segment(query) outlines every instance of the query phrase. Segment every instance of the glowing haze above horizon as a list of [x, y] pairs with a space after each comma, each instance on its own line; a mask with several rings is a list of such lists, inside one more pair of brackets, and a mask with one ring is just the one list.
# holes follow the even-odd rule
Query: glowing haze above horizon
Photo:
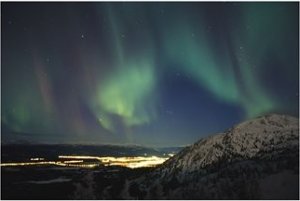
[[299, 29], [298, 10], [298, 3], [206, 3], [202, 2], [184, 3], [100, 3], [15, 3], [2, 3], [1, 102], [1, 126], [3, 142], [26, 141], [48, 143], [140, 144], [150, 146], [172, 146], [190, 144], [202, 137], [222, 131], [242, 121], [270, 113], [278, 113], [298, 116], [299, 85], [298, 40]]

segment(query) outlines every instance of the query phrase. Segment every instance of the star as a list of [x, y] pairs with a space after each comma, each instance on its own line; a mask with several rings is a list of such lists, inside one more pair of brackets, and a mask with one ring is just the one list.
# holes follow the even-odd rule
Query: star
[[[63, 139], [73, 141], [81, 134], [83, 140], [99, 139], [99, 143], [106, 142], [119, 143], [132, 140], [141, 143], [148, 143], [149, 133], [153, 134], [155, 138], [170, 143], [183, 139], [184, 144], [198, 136], [218, 129], [231, 127], [233, 122], [254, 117], [264, 113], [280, 111], [298, 114], [298, 64], [296, 56], [298, 47], [293, 41], [297, 41], [297, 30], [298, 10], [289, 4], [281, 12], [280, 6], [252, 6], [236, 4], [237, 8], [233, 9], [231, 4], [215, 6], [206, 4], [177, 4], [141, 5], [100, 3], [96, 6], [58, 5], [33, 7], [29, 9], [19, 6], [7, 5], [3, 13], [4, 25], [3, 62], [2, 115], [7, 117], [7, 126], [31, 133], [38, 131], [49, 143], [53, 137], [46, 134], [51, 131], [65, 135]], [[170, 123], [170, 134], [164, 127], [165, 123]], [[212, 124], [198, 123], [207, 121], [216, 122], [217, 127]], [[56, 15], [44, 15], [55, 10]], [[284, 97], [288, 97], [290, 101], [283, 101]], [[181, 134], [188, 137], [181, 138]]]

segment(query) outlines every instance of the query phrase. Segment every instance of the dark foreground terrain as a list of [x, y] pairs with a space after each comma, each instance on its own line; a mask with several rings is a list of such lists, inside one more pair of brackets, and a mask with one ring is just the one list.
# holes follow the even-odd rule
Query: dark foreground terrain
[[286, 199], [299, 199], [299, 120], [293, 117], [281, 115], [269, 115], [241, 123], [226, 131], [200, 140], [194, 144], [184, 149], [161, 165], [154, 168], [144, 168], [132, 169], [115, 166], [101, 166], [89, 169], [47, 166], [39, 167], [2, 167], [1, 192], [2, 199]]
[[132, 179], [150, 171], [151, 168], [147, 168], [131, 169], [123, 167], [101, 167], [94, 169], [67, 168], [61, 167], [23, 167], [19, 168], [15, 167], [1, 167], [1, 174], [2, 175], [1, 182], [2, 182], [1, 189], [1, 199], [50, 199], [121, 199], [122, 197], [121, 191], [127, 179]]
[[[130, 182], [128, 186], [136, 185], [139, 193], [139, 197], [143, 199], [299, 199], [299, 119], [289, 116], [273, 114], [261, 117], [241, 123], [226, 131], [200, 140], [191, 146], [186, 148], [157, 168], [144, 176]], [[128, 198], [133, 198], [128, 195]]]

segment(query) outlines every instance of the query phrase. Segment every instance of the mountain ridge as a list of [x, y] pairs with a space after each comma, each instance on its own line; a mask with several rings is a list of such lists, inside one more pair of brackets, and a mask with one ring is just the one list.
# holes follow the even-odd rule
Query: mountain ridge
[[[240, 123], [225, 132], [204, 138], [184, 149], [150, 173], [144, 176], [128, 182], [129, 189], [134, 187], [138, 189], [133, 194], [125, 193], [127, 199], [139, 198], [144, 199], [275, 199], [299, 199], [299, 185], [294, 178], [299, 179], [299, 120], [294, 117], [283, 115], [273, 114], [260, 117]], [[285, 183], [285, 186], [277, 185], [277, 192], [271, 193], [267, 193], [268, 186], [264, 184], [269, 182], [270, 178], [277, 178], [281, 183]], [[273, 186], [278, 183], [270, 181]], [[285, 181], [288, 177], [291, 181]]]

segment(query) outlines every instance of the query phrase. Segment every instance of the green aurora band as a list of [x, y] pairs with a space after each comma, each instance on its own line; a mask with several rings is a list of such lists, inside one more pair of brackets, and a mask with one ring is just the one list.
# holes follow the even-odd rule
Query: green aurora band
[[[114, 47], [112, 53], [114, 60], [114, 71], [101, 81], [97, 90], [96, 100], [93, 105], [93, 110], [96, 111], [96, 115], [101, 125], [108, 130], [117, 133], [115, 127], [119, 125], [115, 125], [113, 115], [117, 115], [124, 126], [129, 127], [150, 122], [155, 117], [154, 100], [154, 92], [156, 80], [154, 59], [153, 52], [154, 48], [152, 47], [150, 38], [151, 38], [147, 32], [147, 26], [143, 29], [140, 40], [136, 39], [135, 44], [137, 45], [143, 41], [146, 48], [142, 51], [139, 47], [134, 53], [132, 51], [126, 50], [126, 42], [123, 40], [126, 36], [126, 25], [131, 22], [126, 16], [130, 15], [131, 9], [125, 10], [122, 16], [117, 16], [116, 12], [112, 12], [111, 6], [107, 6], [107, 14], [110, 24], [112, 38], [111, 43]], [[121, 131], [128, 135], [130, 135], [124, 129]], [[137, 15], [141, 13], [136, 13], [132, 15]], [[146, 100], [153, 100], [150, 102]]]
[[[275, 49], [280, 50], [281, 43], [285, 40], [285, 36], [281, 34], [280, 29], [283, 27], [288, 30], [288, 25], [289, 17], [286, 13], [288, 7], [281, 5], [274, 5], [246, 4], [241, 7], [242, 11], [242, 15], [239, 20], [234, 20], [228, 21], [223, 30], [219, 34], [220, 40], [224, 45], [222, 54], [216, 54], [214, 48], [214, 42], [210, 37], [211, 32], [207, 32], [207, 27], [204, 20], [194, 19], [188, 15], [179, 14], [181, 10], [173, 10], [172, 17], [172, 21], [168, 19], [164, 22], [157, 18], [157, 23], [161, 30], [163, 53], [167, 59], [180, 66], [178, 70], [190, 74], [194, 80], [202, 86], [206, 88], [217, 98], [223, 101], [239, 105], [244, 108], [247, 118], [251, 118], [270, 111], [280, 106], [273, 97], [269, 96], [267, 91], [263, 89], [257, 71], [253, 71], [252, 68], [263, 68], [263, 56]], [[125, 65], [120, 72], [113, 74], [111, 78], [99, 88], [98, 100], [102, 111], [109, 114], [116, 114], [122, 117], [126, 126], [130, 126], [138, 124], [143, 124], [150, 121], [154, 117], [152, 109], [151, 114], [146, 110], [145, 97], [154, 97], [153, 88], [155, 84], [155, 76], [153, 70], [154, 67], [153, 58], [141, 60], [137, 55], [132, 61], [139, 61], [128, 64], [123, 64], [129, 57], [123, 57], [124, 53], [131, 50], [126, 50], [126, 46], [120, 45], [120, 37], [122, 30], [117, 33], [117, 29], [113, 28], [114, 37], [113, 41], [117, 41], [116, 47], [118, 55], [122, 55], [118, 66]], [[113, 27], [121, 27], [131, 22], [122, 18], [125, 16], [114, 17], [111, 22]], [[102, 125], [110, 130], [113, 130], [112, 121], [106, 118], [102, 119]], [[152, 44], [145, 40], [144, 46], [148, 49], [153, 49]], [[284, 53], [277, 56], [284, 57], [288, 57]], [[234, 27], [230, 27], [230, 23], [235, 23]], [[233, 30], [229, 33], [226, 29], [231, 29]]]
[[[266, 70], [264, 68], [266, 55], [273, 54], [280, 60], [288, 63], [290, 59], [288, 52], [283, 49], [284, 45], [295, 42], [286, 38], [294, 38], [293, 25], [295, 16], [289, 14], [290, 4], [247, 3], [229, 4], [233, 12], [224, 12], [219, 14], [218, 19], [223, 19], [220, 23], [210, 28], [206, 19], [208, 11], [199, 3], [198, 7], [192, 8], [178, 4], [129, 4], [108, 4], [97, 11], [106, 17], [106, 30], [103, 35], [110, 47], [105, 49], [99, 43], [99, 50], [108, 52], [111, 58], [105, 58], [101, 55], [97, 55], [102, 65], [106, 65], [105, 72], [97, 71], [101, 66], [86, 66], [85, 57], [81, 58], [83, 69], [94, 68], [89, 78], [95, 82], [95, 86], [83, 82], [78, 84], [79, 93], [101, 126], [112, 133], [117, 133], [121, 131], [130, 133], [130, 128], [152, 122], [157, 116], [157, 106], [160, 100], [159, 84], [163, 76], [163, 72], [174, 70], [190, 75], [192, 80], [200, 86], [210, 92], [214, 98], [242, 108], [246, 118], [250, 118], [287, 107], [275, 94], [268, 91], [263, 82]], [[59, 123], [60, 113], [56, 107], [55, 101], [51, 99], [55, 81], [61, 78], [58, 72], [48, 72], [50, 78], [37, 78], [44, 73], [20, 75], [19, 83], [14, 83], [12, 87], [11, 98], [3, 97], [6, 107], [2, 109], [2, 121], [15, 131], [36, 132], [48, 131], [60, 129]], [[286, 68], [282, 76], [288, 77], [294, 72]], [[143, 23], [138, 26], [132, 20], [137, 18]], [[21, 87], [24, 91], [13, 90]], [[71, 121], [70, 125], [81, 120]], [[83, 125], [80, 131], [85, 132]], [[9, 86], [8, 82], [3, 84]], [[45, 88], [40, 89], [39, 85]], [[17, 61], [13, 64], [18, 65]]]

